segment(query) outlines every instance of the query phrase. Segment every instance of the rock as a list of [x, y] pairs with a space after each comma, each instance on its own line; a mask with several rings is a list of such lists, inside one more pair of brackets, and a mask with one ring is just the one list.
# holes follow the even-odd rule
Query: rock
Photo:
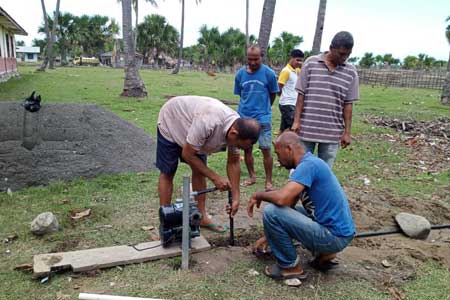
[[58, 221], [56, 217], [53, 213], [49, 212], [44, 212], [39, 215], [32, 221], [31, 226], [31, 232], [36, 235], [43, 235], [47, 233], [55, 232], [59, 230], [59, 225]]
[[288, 279], [284, 280], [284, 284], [285, 284], [292, 287], [297, 287], [301, 285], [302, 283], [300, 279], [296, 278], [290, 278], [292, 279]]
[[428, 220], [421, 216], [416, 215], [407, 213], [400, 213], [395, 216], [396, 223], [397, 222], [403, 231], [406, 235], [412, 238], [419, 239], [425, 239], [428, 237], [431, 230], [431, 225]]
[[381, 264], [386, 268], [392, 267], [393, 266], [389, 261], [385, 259], [386, 260], [382, 260]]

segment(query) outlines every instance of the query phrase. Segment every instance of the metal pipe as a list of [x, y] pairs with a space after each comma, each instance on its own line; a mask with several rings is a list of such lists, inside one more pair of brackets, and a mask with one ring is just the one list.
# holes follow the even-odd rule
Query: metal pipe
[[197, 191], [193, 191], [190, 195], [193, 197], [195, 197], [199, 195], [211, 192], [213, 192], [219, 189], [216, 187], [213, 188], [209, 188], [204, 190]]
[[80, 293], [78, 299], [83, 300], [162, 300], [164, 299], [148, 298], [142, 298], [134, 297], [120, 296], [104, 295], [85, 293]]
[[[235, 245], [234, 234], [234, 219], [231, 215], [231, 212], [229, 217], [230, 221], [230, 231], [229, 244], [230, 246], [234, 246]], [[230, 191], [228, 191], [228, 200], [231, 210], [232, 202], [232, 192]]]
[[189, 255], [190, 237], [189, 214], [190, 190], [190, 180], [189, 176], [183, 175], [183, 199], [182, 222], [182, 263], [181, 265], [182, 269], [188, 269], [189, 265]]

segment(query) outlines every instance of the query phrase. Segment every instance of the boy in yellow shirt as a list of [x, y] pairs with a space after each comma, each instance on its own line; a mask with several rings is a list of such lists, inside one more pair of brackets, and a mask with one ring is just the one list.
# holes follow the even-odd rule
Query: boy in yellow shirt
[[295, 88], [298, 76], [300, 73], [300, 69], [302, 65], [304, 57], [304, 53], [298, 49], [293, 49], [290, 54], [290, 58], [288, 63], [283, 69], [280, 73], [278, 80], [279, 90], [280, 88], [279, 97], [280, 95], [279, 104], [279, 109], [281, 114], [280, 133], [281, 133], [287, 129], [290, 129], [292, 125], [294, 117], [296, 103], [298, 94]]

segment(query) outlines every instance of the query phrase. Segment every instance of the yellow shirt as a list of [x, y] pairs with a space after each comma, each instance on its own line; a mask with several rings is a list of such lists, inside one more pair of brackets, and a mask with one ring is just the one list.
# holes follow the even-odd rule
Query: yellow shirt
[[282, 94], [281, 94], [279, 102], [280, 105], [296, 105], [296, 102], [298, 94], [295, 88], [296, 83], [301, 70], [299, 67], [295, 69], [288, 63], [285, 68], [281, 71], [278, 79], [278, 83], [283, 84]]

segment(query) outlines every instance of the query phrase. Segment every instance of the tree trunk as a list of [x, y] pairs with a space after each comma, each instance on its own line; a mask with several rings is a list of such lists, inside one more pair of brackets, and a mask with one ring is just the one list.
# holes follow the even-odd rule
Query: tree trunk
[[449, 54], [449, 58], [447, 66], [446, 78], [444, 84], [441, 96], [441, 103], [445, 105], [449, 105], [450, 107], [450, 51]]
[[132, 25], [131, 0], [122, 0], [122, 28], [124, 45], [125, 65], [125, 74], [124, 89], [120, 96], [133, 97], [143, 97], [147, 96], [147, 92], [139, 74], [136, 60], [135, 55], [135, 47], [133, 42]]
[[316, 54], [320, 53], [321, 41], [323, 32], [325, 15], [326, 9], [326, 0], [320, 0], [319, 8], [318, 13], [316, 27], [313, 43], [312, 51], [312, 55], [316, 55]]
[[177, 63], [172, 73], [173, 74], [177, 74], [179, 71], [180, 66], [182, 58], [183, 47], [184, 31], [184, 25], [185, 7], [185, 1], [183, 0], [181, 0], [182, 8], [181, 28], [180, 40], [179, 49], [179, 54]]
[[265, 56], [268, 47], [272, 25], [275, 10], [276, 0], [265, 0], [264, 3], [261, 20], [258, 40], [258, 44], [259, 44], [262, 50], [263, 55]]
[[41, 0], [41, 4], [43, 12], [44, 22], [45, 26], [45, 30], [47, 38], [47, 54], [44, 59], [42, 64], [41, 65], [37, 70], [40, 71], [45, 71], [46, 67], [47, 67], [49, 51], [50, 32], [49, 30], [48, 21], [45, 5], [44, 0]]
[[249, 46], [249, 15], [249, 0], [246, 0], [246, 22], [245, 26], [246, 34], [246, 48], [250, 47]]
[[137, 35], [138, 17], [138, 6], [139, 0], [134, 0], [135, 2], [134, 1], [135, 19], [135, 27], [133, 32], [134, 34], [134, 41], [135, 49], [137, 46]]
[[54, 15], [53, 24], [51, 35], [51, 37], [48, 43], [49, 43], [48, 52], [49, 65], [49, 69], [54, 69], [54, 63], [53, 50], [53, 46], [56, 40], [56, 29], [58, 24], [59, 10], [60, 4], [60, 0], [57, 0], [56, 6], [56, 10]]

